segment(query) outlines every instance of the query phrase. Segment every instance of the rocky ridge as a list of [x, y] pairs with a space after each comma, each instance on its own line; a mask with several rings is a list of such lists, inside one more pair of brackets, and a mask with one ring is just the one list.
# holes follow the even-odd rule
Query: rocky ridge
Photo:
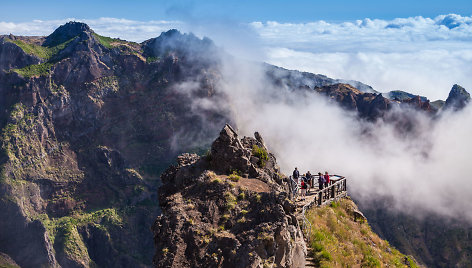
[[446, 109], [450, 109], [459, 110], [463, 108], [469, 103], [471, 98], [469, 93], [462, 87], [456, 84], [455, 84], [451, 90], [445, 103], [444, 106]]
[[303, 267], [306, 253], [305, 243], [297, 220], [293, 214], [295, 206], [287, 197], [285, 178], [279, 172], [275, 158], [266, 148], [260, 135], [256, 133], [256, 138], [245, 137], [241, 139], [230, 126], [226, 125], [211, 147], [211, 153], [204, 157], [188, 154], [179, 156], [177, 165], [169, 168], [162, 176], [163, 184], [160, 189], [159, 198], [162, 209], [162, 215], [158, 217], [153, 227], [156, 250], [154, 261], [155, 267], [262, 267], [274, 265], [273, 267]]

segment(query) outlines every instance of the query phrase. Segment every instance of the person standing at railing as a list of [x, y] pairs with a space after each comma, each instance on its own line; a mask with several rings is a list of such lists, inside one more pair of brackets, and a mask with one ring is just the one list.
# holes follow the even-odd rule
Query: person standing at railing
[[329, 176], [327, 171], [326, 171], [324, 176], [325, 182], [325, 187], [328, 187], [330, 183], [330, 176]]
[[301, 194], [302, 200], [304, 200], [306, 195], [306, 193], [308, 186], [307, 178], [305, 177], [301, 177]]
[[308, 185], [307, 192], [309, 192], [310, 188], [313, 188], [313, 179], [311, 174], [310, 171], [307, 171], [306, 175], [305, 175]]
[[322, 190], [324, 187], [325, 181], [324, 177], [320, 171], [318, 174], [318, 180], [319, 190]]

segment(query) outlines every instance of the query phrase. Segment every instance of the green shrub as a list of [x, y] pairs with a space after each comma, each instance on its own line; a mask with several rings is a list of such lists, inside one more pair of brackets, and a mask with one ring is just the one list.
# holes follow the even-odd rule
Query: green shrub
[[330, 253], [325, 250], [322, 250], [319, 256], [320, 261], [325, 260], [327, 261], [332, 260], [332, 257]]
[[222, 180], [218, 178], [216, 178], [212, 180], [212, 183], [217, 184], [221, 184], [222, 182]]
[[226, 192], [224, 196], [225, 196], [226, 203], [225, 206], [227, 210], [229, 210], [234, 209], [237, 204], [237, 200], [235, 196], [229, 192]]
[[365, 255], [362, 261], [362, 267], [381, 267], [380, 262], [379, 260], [374, 257], [370, 254], [369, 255]]
[[268, 159], [268, 154], [266, 150], [263, 148], [259, 147], [256, 145], [254, 145], [253, 148], [252, 152], [255, 157], [259, 158], [258, 165], [262, 167], [264, 167], [266, 162], [269, 158]]
[[146, 59], [146, 63], [151, 63], [159, 61], [161, 59], [158, 57], [147, 57]]
[[228, 176], [229, 179], [234, 182], [238, 182], [240, 179], [241, 178], [240, 175], [238, 175], [234, 170], [233, 173]]

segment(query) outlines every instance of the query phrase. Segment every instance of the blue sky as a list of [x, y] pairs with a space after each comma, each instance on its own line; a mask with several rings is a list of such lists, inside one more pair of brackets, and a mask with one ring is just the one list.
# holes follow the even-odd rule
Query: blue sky
[[429, 0], [403, 0], [391, 1], [369, 0], [362, 1], [344, 0], [315, 1], [303, 0], [294, 1], [282, 0], [246, 0], [232, 1], [210, 0], [206, 1], [172, 0], [155, 1], [149, 0], [136, 1], [124, 0], [107, 1], [93, 0], [72, 1], [54, 0], [45, 1], [29, 0], [19, 1], [1, 0], [0, 21], [18, 22], [38, 19], [45, 20], [68, 18], [80, 18], [87, 19], [105, 17], [123, 18], [142, 21], [157, 20], [214, 19], [227, 19], [240, 22], [263, 21], [273, 20], [280, 22], [305, 22], [317, 20], [340, 21], [368, 18], [389, 19], [414, 16], [433, 17], [443, 14], [453, 13], [463, 15], [470, 15], [472, 11], [472, 0], [451, 0], [447, 1]]

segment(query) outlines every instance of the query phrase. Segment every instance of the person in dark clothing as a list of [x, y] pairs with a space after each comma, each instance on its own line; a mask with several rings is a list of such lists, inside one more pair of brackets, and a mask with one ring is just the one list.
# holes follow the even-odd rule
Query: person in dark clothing
[[307, 171], [306, 175], [305, 175], [308, 185], [307, 192], [309, 192], [310, 188], [314, 187], [313, 186], [313, 179], [311, 174], [310, 171]]
[[300, 184], [299, 180], [300, 174], [296, 166], [295, 169], [293, 172], [293, 181], [298, 185]]
[[318, 178], [319, 190], [322, 190], [324, 187], [325, 182], [324, 177], [320, 171], [318, 174]]
[[296, 166], [295, 169], [293, 172], [293, 179], [297, 181], [297, 183], [300, 176], [300, 174]]

